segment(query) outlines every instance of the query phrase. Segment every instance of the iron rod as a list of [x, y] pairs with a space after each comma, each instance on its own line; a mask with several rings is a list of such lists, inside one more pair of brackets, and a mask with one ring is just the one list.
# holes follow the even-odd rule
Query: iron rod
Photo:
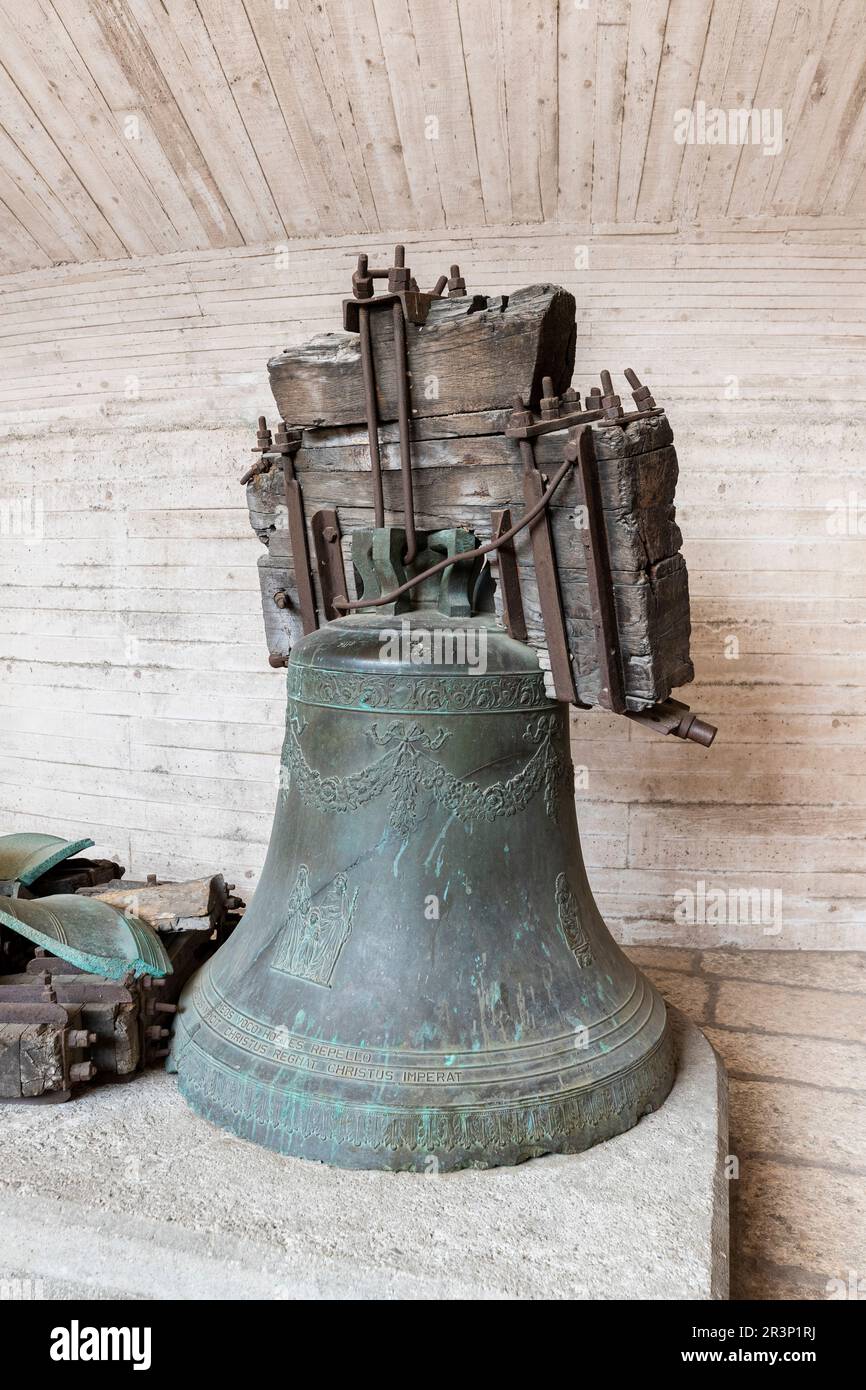
[[418, 547], [415, 526], [413, 488], [411, 465], [410, 415], [407, 342], [403, 306], [398, 300], [393, 307], [394, 338], [395, 346], [395, 371], [397, 388], [399, 433], [404, 520], [407, 541], [404, 562], [409, 564], [417, 557]]
[[361, 302], [358, 309], [361, 359], [372, 477], [375, 526], [379, 528], [384, 526], [384, 506], [378, 426], [379, 426], [374, 373], [373, 351], [368, 308]]

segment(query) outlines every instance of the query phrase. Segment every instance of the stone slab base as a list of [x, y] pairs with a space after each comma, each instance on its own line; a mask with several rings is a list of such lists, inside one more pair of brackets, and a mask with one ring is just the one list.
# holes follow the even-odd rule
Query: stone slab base
[[576, 1156], [548, 1156], [516, 1167], [438, 1175], [345, 1171], [280, 1156], [235, 1138], [196, 1117], [179, 1096], [173, 1077], [157, 1071], [93, 1089], [65, 1106], [5, 1106], [0, 1113], [0, 1280], [20, 1279], [47, 1298], [604, 1299], [703, 1299], [727, 1297], [728, 1215], [723, 1163], [728, 1146], [725, 1078], [721, 1063], [700, 1031], [671, 1009], [678, 1039], [679, 1071], [668, 1101], [629, 1132]]

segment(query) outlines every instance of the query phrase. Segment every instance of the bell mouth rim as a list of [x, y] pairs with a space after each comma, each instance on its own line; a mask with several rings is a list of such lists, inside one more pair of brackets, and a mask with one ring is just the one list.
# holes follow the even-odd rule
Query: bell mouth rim
[[345, 1168], [424, 1170], [432, 1154], [440, 1171], [513, 1165], [546, 1154], [579, 1152], [627, 1130], [664, 1103], [675, 1081], [676, 1043], [668, 1014], [662, 1003], [661, 1026], [652, 1044], [625, 1070], [555, 1096], [436, 1108], [373, 1106], [299, 1096], [298, 1092], [280, 1094], [256, 1077], [237, 1073], [196, 1046], [192, 1038], [185, 1052], [195, 1065], [184, 1067], [182, 1058], [175, 1064], [180, 1092], [197, 1114], [240, 1137], [283, 1154]]

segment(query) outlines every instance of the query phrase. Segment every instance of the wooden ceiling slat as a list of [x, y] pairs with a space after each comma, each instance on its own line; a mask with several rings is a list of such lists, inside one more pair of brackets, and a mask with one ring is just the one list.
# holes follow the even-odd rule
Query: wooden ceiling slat
[[[755, 10], [756, 3], [767, 11], [767, 33], [778, 0], [732, 0], [732, 3], [713, 7], [695, 96], [711, 108], [726, 108], [729, 73], [738, 71], [742, 61], [740, 44], [745, 41], [746, 29], [761, 17]], [[694, 143], [685, 146], [674, 200], [686, 224], [697, 221], [703, 183], [712, 151], [714, 159], [720, 147]], [[753, 35], [749, 45], [754, 47]], [[740, 105], [738, 99], [730, 104]]]
[[47, 58], [57, 46], [71, 74], [58, 87], [64, 106], [70, 107], [79, 131], [84, 131], [131, 217], [140, 222], [157, 252], [164, 253], [186, 246], [205, 247], [209, 240], [192, 203], [179, 182], [172, 163], [152, 129], [141, 104], [142, 94], [129, 85], [103, 40], [100, 28], [93, 17], [91, 0], [44, 0], [43, 14], [53, 27], [44, 40], [46, 56], [36, 55], [46, 74], [53, 70]]
[[161, 210], [171, 229], [164, 229], [162, 234], [170, 244], [162, 249], [176, 249], [187, 245], [201, 250], [208, 245], [207, 234], [148, 118], [142, 102], [142, 93], [132, 87], [105, 41], [103, 30], [95, 17], [91, 0], [50, 0], [52, 7], [84, 65], [97, 102], [101, 99], [107, 109], [108, 118], [116, 133], [124, 139], [125, 147], [149, 190], [150, 201]]
[[668, 0], [632, 0], [629, 19], [621, 138], [615, 212], [615, 220], [626, 222], [635, 220], [641, 177], [647, 146], [657, 77], [660, 65], [668, 10]]
[[508, 0], [503, 6], [503, 35], [512, 210], [515, 221], [522, 223], [539, 222], [555, 216], [558, 193], [558, 117], [558, 11], [555, 5], [536, 6]]
[[801, 0], [797, 5], [779, 4], [768, 41], [758, 46], [753, 67], [760, 61], [758, 80], [747, 88], [745, 104], [782, 109], [786, 146], [781, 156], [764, 157], [758, 148], [745, 146], [740, 149], [729, 196], [721, 211], [735, 215], [748, 215], [771, 210], [770, 196], [789, 153], [799, 146], [793, 139], [801, 114], [809, 103], [812, 85], [842, 0]]
[[485, 219], [474, 124], [456, 0], [409, 0], [409, 9], [418, 55], [427, 118], [433, 117], [430, 143], [438, 175], [441, 199], [447, 225], [482, 224]]
[[594, 11], [560, 4], [558, 35], [558, 182], [557, 217], [562, 222], [588, 226], [591, 216], [594, 151], [594, 127], [597, 31]]
[[[92, 198], [4, 68], [0, 64], [0, 109], [5, 130], [24, 160], [33, 167], [32, 183], [34, 195], [57, 208], [61, 233], [70, 250], [69, 259], [85, 260], [102, 257], [122, 256], [124, 252], [122, 244]], [[26, 172], [14, 157], [7, 171], [15, 177], [17, 169], [27, 178]]]
[[396, 119], [404, 163], [418, 226], [434, 228], [445, 225], [446, 219], [432, 139], [427, 136], [427, 117], [432, 114], [427, 109], [416, 42], [407, 0], [374, 0], [375, 16], [389, 79], [391, 98]]
[[866, 37], [866, 9], [861, 0], [842, 0], [811, 89], [809, 102], [791, 136], [770, 201], [773, 211], [786, 214], [801, 208], [806, 212], [818, 213], [848, 140], [851, 127], [863, 98], [864, 44]]
[[[262, 58], [281, 111], [284, 125], [275, 153], [285, 144], [291, 147], [318, 217], [321, 232], [328, 234], [342, 232], [353, 226], [363, 229], [366, 221], [328, 93], [320, 71], [296, 0], [285, 0], [285, 5], [278, 10], [272, 0], [244, 0]], [[231, 9], [231, 0], [212, 8]], [[256, 81], [254, 64], [248, 80]]]
[[846, 147], [841, 152], [833, 170], [833, 176], [820, 210], [822, 216], [832, 213], [843, 213], [848, 210], [858, 186], [858, 182], [866, 167], [866, 97], [861, 88], [859, 112], [849, 131]]
[[4, 273], [32, 267], [44, 267], [51, 264], [49, 257], [35, 239], [5, 203], [0, 200], [0, 243]]
[[341, 70], [347, 101], [358, 136], [359, 149], [376, 208], [378, 225], [384, 228], [413, 229], [419, 225], [418, 213], [414, 204], [404, 159], [380, 34], [373, 0], [323, 0], [335, 46], [335, 58]]
[[492, 225], [509, 222], [512, 216], [507, 115], [505, 96], [501, 8], [501, 0], [457, 0], [461, 46], [469, 94], [484, 213], [483, 221]]
[[240, 234], [171, 92], [124, 0], [51, 0], [54, 7], [79, 50], [112, 113], [125, 133], [127, 119], [136, 118], [140, 138], [128, 140], [130, 152], [159, 198], [176, 231], [178, 248], [239, 245]]
[[613, 222], [617, 221], [617, 205], [623, 123], [626, 96], [625, 87], [628, 47], [627, 10], [615, 0], [607, 0], [599, 11], [596, 35], [596, 61], [593, 159], [592, 224]]
[[262, 175], [247, 133], [223, 75], [197, 9], [167, 0], [127, 0], [129, 11], [174, 96], [179, 109], [216, 184], [243, 242], [280, 240], [286, 231]]
[[[306, 27], [309, 44], [330, 103], [347, 164], [348, 175], [354, 187], [361, 210], [361, 223], [372, 231], [380, 227], [380, 217], [360, 138], [359, 127], [355, 120], [344, 65], [341, 60], [328, 8], [321, 0], [296, 0], [298, 11]], [[386, 202], [389, 217], [393, 215]]]
[[154, 211], [152, 194], [133, 163], [121, 135], [106, 114], [105, 107], [54, 11], [37, 0], [24, 9], [4, 0], [0, 8], [4, 31], [4, 50], [21, 93], [117, 235], [126, 254], [146, 254], [170, 249], [170, 225], [161, 210]]
[[92, 255], [94, 251], [93, 243], [83, 236], [68, 216], [52, 190], [6, 132], [0, 128], [0, 194], [10, 211], [45, 253], [51, 263], [77, 259], [76, 251]]
[[667, 221], [673, 214], [673, 201], [685, 147], [674, 140], [674, 120], [677, 109], [692, 107], [695, 97], [698, 77], [703, 57], [714, 0], [671, 0], [666, 24], [664, 47], [657, 80], [645, 160], [636, 210], [636, 221]]
[[[779, 0], [743, 0], [719, 98], [716, 105], [725, 111], [749, 107], [752, 103], [765, 59], [767, 46], [776, 30], [775, 25]], [[725, 216], [742, 154], [741, 147], [730, 144], [704, 145], [705, 156], [702, 181], [697, 196], [696, 219], [706, 216], [717, 218]], [[751, 209], [756, 212], [758, 204]]]

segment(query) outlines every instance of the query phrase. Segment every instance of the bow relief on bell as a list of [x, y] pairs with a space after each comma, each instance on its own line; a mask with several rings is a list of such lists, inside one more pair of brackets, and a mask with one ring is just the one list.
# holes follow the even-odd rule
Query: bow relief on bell
[[523, 811], [537, 793], [542, 792], [547, 815], [556, 822], [558, 797], [566, 765], [555, 745], [556, 717], [544, 715], [530, 721], [523, 736], [535, 748], [515, 775], [484, 786], [450, 772], [436, 755], [451, 735], [443, 727], [426, 733], [418, 723], [393, 720], [383, 727], [376, 722], [367, 731], [377, 746], [385, 750], [381, 757], [355, 773], [340, 777], [324, 775], [309, 764], [299, 743], [304, 726], [295, 714], [289, 719], [283, 762], [303, 802], [322, 812], [348, 812], [383, 794], [390, 795], [389, 824], [405, 837], [414, 831], [420, 818], [419, 803], [423, 791], [431, 795], [434, 801], [466, 826], [478, 820], [491, 821]]
[[329, 987], [338, 958], [350, 934], [358, 893], [357, 888], [350, 898], [346, 874], [338, 873], [327, 888], [316, 893], [315, 905], [310, 887], [308, 865], [301, 864], [288, 903], [286, 920], [280, 932], [273, 961], [273, 968], [319, 985]]

